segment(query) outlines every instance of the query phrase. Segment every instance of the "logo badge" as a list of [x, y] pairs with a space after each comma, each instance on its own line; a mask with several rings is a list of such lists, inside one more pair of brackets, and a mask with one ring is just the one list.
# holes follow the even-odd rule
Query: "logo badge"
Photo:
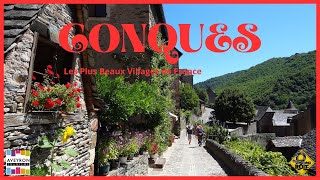
[[14, 176], [19, 175], [30, 175], [30, 150], [11, 150], [7, 149], [9, 150], [5, 150], [5, 165], [6, 167], [5, 174], [8, 175]]
[[301, 149], [301, 150], [294, 155], [289, 163], [300, 175], [305, 175], [308, 170], [309, 169], [314, 165], [314, 161], [307, 155], [305, 151]]

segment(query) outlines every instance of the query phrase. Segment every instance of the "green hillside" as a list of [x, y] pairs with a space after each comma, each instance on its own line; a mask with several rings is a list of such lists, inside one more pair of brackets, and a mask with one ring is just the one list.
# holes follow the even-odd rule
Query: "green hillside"
[[316, 78], [315, 73], [315, 66], [316, 52], [314, 51], [310, 51], [312, 52], [296, 54], [289, 57], [273, 58], [250, 68], [249, 69], [231, 73], [217, 77], [198, 83], [197, 85], [204, 88], [209, 86], [219, 94], [224, 88], [237, 88], [247, 93], [254, 101], [255, 105], [270, 105], [272, 108], [279, 109], [285, 108], [289, 100], [292, 100], [296, 107], [302, 110], [306, 108], [309, 103], [311, 98], [315, 95], [315, 82]]

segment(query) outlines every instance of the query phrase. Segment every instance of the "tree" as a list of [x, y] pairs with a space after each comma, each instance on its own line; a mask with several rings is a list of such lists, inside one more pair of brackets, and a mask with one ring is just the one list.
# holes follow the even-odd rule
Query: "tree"
[[195, 86], [195, 91], [197, 94], [199, 98], [200, 99], [206, 104], [208, 103], [209, 99], [208, 95], [205, 89], [203, 88], [198, 87], [200, 86]]
[[190, 84], [182, 84], [180, 89], [181, 103], [181, 108], [187, 110], [192, 110], [199, 107], [199, 98], [197, 94], [193, 88]]
[[255, 110], [253, 102], [251, 98], [250, 98], [240, 91], [236, 89], [227, 89], [223, 91], [222, 91], [220, 95], [216, 98], [214, 107], [215, 111], [215, 115], [217, 119], [223, 122], [228, 121], [235, 123], [238, 122], [247, 122], [249, 125], [255, 114]]

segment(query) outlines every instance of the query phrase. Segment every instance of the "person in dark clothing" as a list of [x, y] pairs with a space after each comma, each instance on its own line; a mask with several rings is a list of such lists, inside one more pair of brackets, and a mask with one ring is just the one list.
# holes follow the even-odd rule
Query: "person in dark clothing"
[[198, 125], [197, 128], [198, 142], [199, 146], [203, 145], [202, 144], [202, 143], [203, 139], [202, 141], [203, 135], [203, 127], [200, 125]]
[[188, 126], [187, 129], [188, 139], [190, 145], [191, 143], [192, 136], [193, 132], [192, 129]]

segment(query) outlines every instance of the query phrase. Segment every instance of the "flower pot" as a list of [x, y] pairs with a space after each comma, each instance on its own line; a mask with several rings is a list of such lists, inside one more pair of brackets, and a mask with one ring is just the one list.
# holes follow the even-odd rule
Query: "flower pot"
[[127, 161], [128, 157], [119, 157], [119, 162], [123, 164], [125, 164]]
[[150, 154], [150, 158], [155, 159], [156, 158], [156, 154]]
[[141, 155], [143, 155], [143, 153], [145, 150], [145, 148], [140, 148], [139, 153]]
[[111, 168], [109, 168], [113, 170], [119, 168], [120, 166], [120, 165], [119, 161], [113, 160], [112, 162], [111, 160], [110, 166], [111, 164]]
[[109, 173], [110, 169], [110, 163], [108, 163], [99, 167], [99, 174], [102, 175], [107, 175]]
[[128, 156], [128, 160], [133, 160], [134, 156], [133, 154], [132, 154]]

